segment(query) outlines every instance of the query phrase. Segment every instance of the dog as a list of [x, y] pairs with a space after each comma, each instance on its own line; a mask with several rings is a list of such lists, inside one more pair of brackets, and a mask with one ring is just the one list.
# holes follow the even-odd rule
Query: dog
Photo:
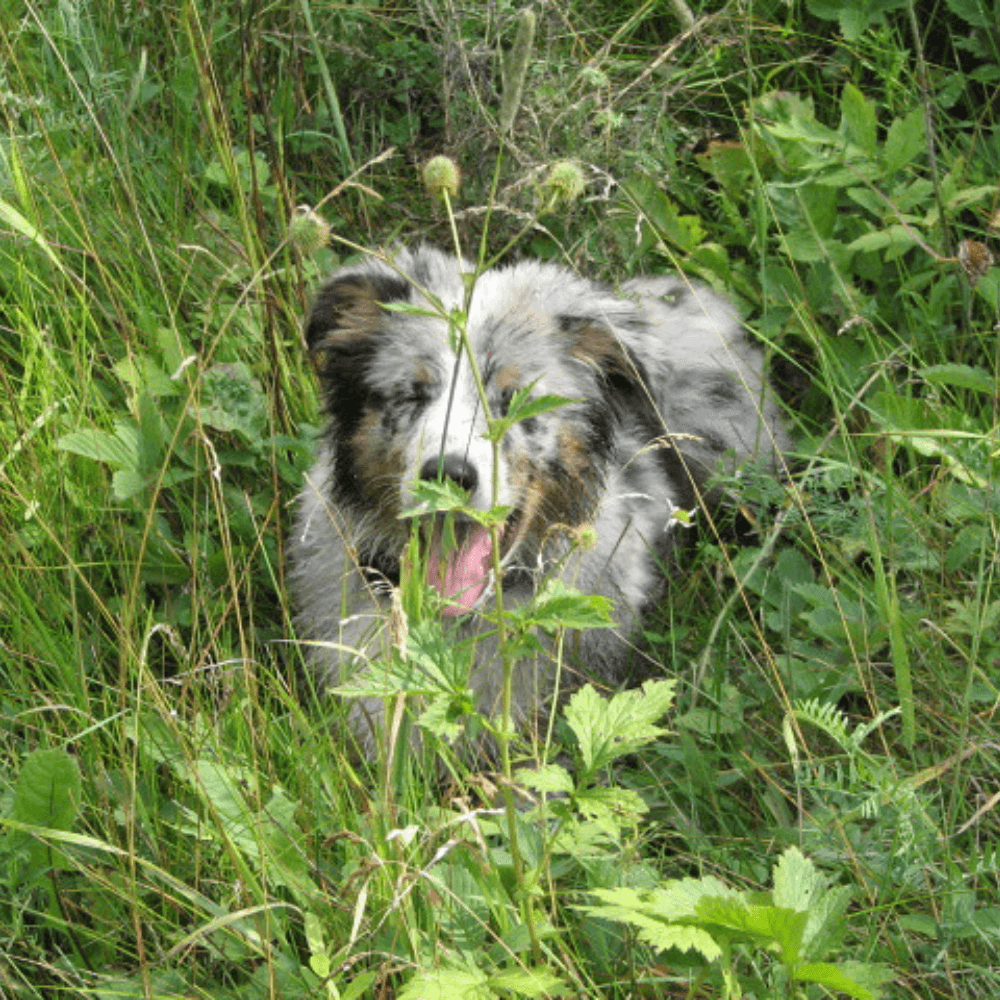
[[[627, 281], [617, 292], [550, 263], [526, 261], [477, 274], [472, 264], [425, 246], [343, 267], [321, 286], [305, 324], [305, 339], [316, 365], [327, 422], [318, 458], [301, 495], [290, 545], [290, 576], [300, 636], [309, 641], [308, 658], [324, 681], [341, 685], [360, 663], [377, 663], [395, 640], [386, 624], [411, 538], [415, 483], [449, 480], [465, 491], [469, 511], [506, 507], [495, 561], [491, 533], [473, 518], [457, 516], [451, 552], [438, 522], [422, 535], [429, 580], [461, 639], [482, 633], [470, 684], [480, 711], [490, 714], [500, 706], [503, 673], [493, 621], [489, 620], [499, 564], [505, 609], [523, 607], [551, 574], [573, 587], [608, 599], [615, 626], [576, 632], [557, 647], [581, 674], [609, 685], [622, 684], [630, 661], [628, 640], [662, 592], [681, 512], [715, 501], [712, 476], [754, 461], [777, 473], [789, 438], [763, 371], [763, 351], [748, 339], [734, 307], [705, 287], [674, 276]], [[511, 716], [524, 726], [547, 704], [559, 667], [555, 642], [514, 666]], [[352, 701], [350, 724], [363, 752], [372, 757], [385, 724], [383, 698], [365, 697]], [[501, 419], [526, 388], [532, 398], [561, 397], [565, 404], [512, 423], [495, 449], [486, 436], [489, 419]], [[464, 312], [467, 343], [478, 369], [478, 383], [450, 313]]]

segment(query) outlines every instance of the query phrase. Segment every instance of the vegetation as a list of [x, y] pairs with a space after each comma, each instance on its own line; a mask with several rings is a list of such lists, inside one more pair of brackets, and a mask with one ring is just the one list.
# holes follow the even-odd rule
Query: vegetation
[[[989, 248], [1000, 222], [998, 11], [978, 0], [700, 5], [554, 0], [527, 14], [507, 2], [117, 4], [104, 0], [6, 5], [0, 15], [0, 519], [0, 995], [13, 997], [276, 998], [574, 996], [987, 998], [999, 990], [1000, 552], [1000, 278]], [[310, 462], [319, 414], [299, 324], [316, 281], [359, 248], [416, 239], [554, 258], [608, 280], [676, 268], [733, 295], [770, 353], [800, 448], [787, 483], [740, 479], [738, 505], [701, 530], [646, 637], [664, 672], [637, 692], [579, 691], [543, 746], [525, 747], [500, 732], [512, 785], [472, 771], [446, 752], [458, 687], [432, 620], [413, 616], [410, 652], [441, 668], [448, 711], [427, 715], [427, 756], [367, 770], [334, 738], [343, 703], [312, 690], [290, 623], [282, 555], [290, 505]], [[514, 638], [602, 615], [585, 595], [549, 593], [531, 621], [511, 621]], [[425, 191], [420, 169], [439, 153], [458, 164], [462, 182]]]

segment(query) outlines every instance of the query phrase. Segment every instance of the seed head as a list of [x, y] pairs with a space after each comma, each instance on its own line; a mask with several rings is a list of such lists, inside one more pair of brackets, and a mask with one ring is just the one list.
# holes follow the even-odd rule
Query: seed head
[[958, 246], [958, 259], [969, 281], [973, 288], [995, 263], [993, 255], [987, 246], [981, 242], [970, 240], [964, 240]]
[[329, 223], [308, 205], [298, 205], [294, 211], [289, 228], [289, 236], [292, 243], [303, 256], [309, 256], [328, 245], [331, 231]]
[[563, 160], [553, 164], [542, 186], [549, 194], [549, 206], [553, 207], [560, 202], [570, 204], [578, 199], [585, 189], [585, 177], [582, 169], [575, 161]]
[[441, 196], [445, 191], [452, 197], [457, 195], [461, 181], [461, 177], [459, 169], [452, 159], [442, 154], [434, 157], [425, 164], [422, 174], [423, 183], [429, 194], [435, 197]]

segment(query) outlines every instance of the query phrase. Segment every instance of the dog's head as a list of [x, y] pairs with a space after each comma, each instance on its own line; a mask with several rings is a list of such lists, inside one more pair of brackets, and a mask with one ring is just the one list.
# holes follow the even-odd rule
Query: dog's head
[[[373, 258], [337, 272], [320, 290], [306, 325], [306, 337], [320, 377], [329, 424], [336, 502], [370, 521], [380, 544], [400, 550], [409, 532], [399, 515], [412, 506], [412, 484], [420, 480], [450, 479], [464, 489], [473, 510], [505, 505], [512, 511], [504, 535], [504, 548], [510, 552], [529, 539], [540, 540], [555, 526], [576, 527], [592, 518], [622, 420], [639, 419], [649, 408], [641, 367], [617, 338], [614, 328], [637, 321], [633, 305], [556, 267], [529, 262], [480, 274], [467, 301], [466, 288], [474, 267], [424, 247], [415, 252], [400, 251], [390, 263]], [[513, 424], [495, 449], [488, 439], [483, 394], [493, 419], [506, 416], [516, 391], [530, 385], [532, 397], [561, 396], [570, 402]], [[478, 378], [461, 347], [457, 323], [448, 320], [467, 307], [465, 327]]]

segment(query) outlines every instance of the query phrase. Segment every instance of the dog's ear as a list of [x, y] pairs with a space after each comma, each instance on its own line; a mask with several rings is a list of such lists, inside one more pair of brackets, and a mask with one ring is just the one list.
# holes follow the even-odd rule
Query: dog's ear
[[334, 357], [342, 357], [344, 353], [356, 350], [377, 333], [383, 313], [380, 304], [409, 300], [411, 286], [404, 278], [392, 272], [373, 271], [351, 271], [334, 276], [319, 290], [305, 325], [305, 338], [315, 365], [321, 375], [326, 374]]
[[622, 396], [634, 399], [637, 390], [645, 392], [646, 372], [641, 362], [622, 342], [609, 325], [594, 317], [564, 315], [558, 318], [559, 330], [569, 341], [569, 352], [571, 356], [585, 363], [591, 368], [603, 390], [611, 397]]

